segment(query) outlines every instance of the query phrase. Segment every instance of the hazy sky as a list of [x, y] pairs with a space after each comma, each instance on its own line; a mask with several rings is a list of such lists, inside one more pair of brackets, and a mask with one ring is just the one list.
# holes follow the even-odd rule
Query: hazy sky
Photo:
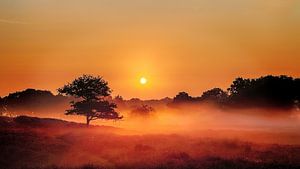
[[[107, 80], [114, 91], [113, 95], [119, 94], [125, 97], [158, 98], [169, 96], [173, 97], [178, 91], [186, 91], [195, 96], [200, 95], [205, 90], [215, 87], [226, 88], [235, 77], [257, 77], [268, 74], [285, 74], [293, 76], [300, 76], [300, 0], [295, 0], [0, 0], [0, 72], [1, 76], [0, 91], [1, 96], [6, 95], [10, 92], [27, 88], [49, 89], [53, 91], [67, 82], [82, 74], [88, 74], [101, 75]], [[138, 83], [141, 76], [145, 76], [150, 82], [143, 86]]]

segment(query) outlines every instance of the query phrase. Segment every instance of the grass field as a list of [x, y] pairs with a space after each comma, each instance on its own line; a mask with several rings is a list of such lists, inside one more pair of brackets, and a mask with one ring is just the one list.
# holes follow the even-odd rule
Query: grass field
[[293, 169], [300, 168], [300, 145], [294, 144], [289, 144], [255, 143], [233, 138], [214, 138], [201, 136], [201, 133], [197, 136], [174, 134], [146, 134], [142, 135], [132, 134], [122, 134], [121, 129], [99, 126], [92, 126], [88, 128], [84, 125], [80, 124], [51, 119], [42, 119], [27, 117], [12, 118], [1, 118], [0, 143], [0, 163], [1, 169], [75, 169], [165, 169], [173, 168], [180, 169], [192, 169], [194, 168], [205, 169]]

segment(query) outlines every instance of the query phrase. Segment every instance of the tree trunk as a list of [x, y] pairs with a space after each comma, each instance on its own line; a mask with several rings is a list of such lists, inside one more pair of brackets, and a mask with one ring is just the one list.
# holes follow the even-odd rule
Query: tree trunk
[[89, 126], [90, 122], [89, 116], [87, 116], [86, 119], [86, 125]]

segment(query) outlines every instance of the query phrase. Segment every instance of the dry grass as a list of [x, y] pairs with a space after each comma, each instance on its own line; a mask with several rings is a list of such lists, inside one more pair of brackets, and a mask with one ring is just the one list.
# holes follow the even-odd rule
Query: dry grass
[[12, 126], [8, 127], [2, 126], [0, 130], [0, 168], [7, 169], [100, 169], [166, 169], [172, 168], [177, 169], [236, 169], [292, 169], [300, 168], [300, 146], [294, 145], [262, 144], [254, 143], [232, 139], [212, 138], [207, 138], [194, 136], [172, 135], [120, 135], [107, 132], [102, 128], [87, 128], [83, 126], [65, 126], [53, 127], [30, 127], [26, 126]]

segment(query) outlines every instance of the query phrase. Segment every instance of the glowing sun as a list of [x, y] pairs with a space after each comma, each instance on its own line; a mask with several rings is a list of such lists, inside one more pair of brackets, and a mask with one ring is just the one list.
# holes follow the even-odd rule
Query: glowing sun
[[141, 77], [140, 80], [140, 84], [144, 85], [145, 84], [147, 83], [147, 79], [145, 77]]

